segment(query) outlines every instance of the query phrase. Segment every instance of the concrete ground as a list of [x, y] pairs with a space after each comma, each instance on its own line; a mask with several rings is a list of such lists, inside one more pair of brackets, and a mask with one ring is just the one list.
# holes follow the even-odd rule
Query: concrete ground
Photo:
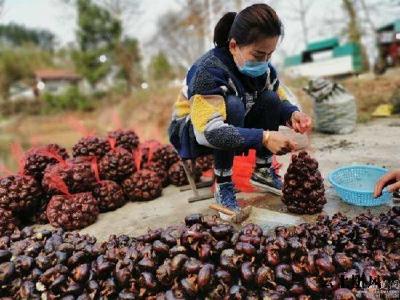
[[[314, 133], [311, 138], [311, 147], [307, 149], [319, 162], [321, 172], [325, 178], [334, 169], [341, 166], [358, 163], [367, 164], [372, 164], [389, 168], [400, 168], [400, 119], [391, 118], [374, 120], [366, 124], [359, 124], [355, 132], [345, 135], [327, 135]], [[118, 210], [100, 215], [96, 223], [82, 230], [82, 233], [87, 233], [95, 236], [100, 240], [104, 240], [111, 234], [118, 234], [139, 235], [151, 228], [163, 227], [182, 222], [185, 216], [192, 213], [199, 213], [210, 214], [214, 212], [207, 207], [213, 202], [213, 199], [189, 204], [187, 200], [191, 195], [190, 191], [180, 192], [178, 188], [171, 186], [163, 190], [163, 196], [150, 202], [142, 203], [128, 203]], [[265, 193], [240, 193], [238, 196], [245, 205], [253, 205], [252, 213], [246, 223], [251, 222], [257, 223], [267, 230], [278, 225], [291, 225], [307, 221], [313, 221], [316, 216], [300, 216], [287, 213], [286, 208], [278, 197]], [[328, 202], [323, 210], [330, 215], [339, 211], [348, 215], [352, 216], [368, 210], [368, 208], [352, 206], [344, 203], [335, 194], [328, 181], [325, 180]], [[278, 158], [284, 165], [281, 171], [283, 175], [291, 157], [286, 156]], [[387, 210], [393, 203], [370, 209], [375, 213]], [[202, 192], [208, 192], [205, 188]]]

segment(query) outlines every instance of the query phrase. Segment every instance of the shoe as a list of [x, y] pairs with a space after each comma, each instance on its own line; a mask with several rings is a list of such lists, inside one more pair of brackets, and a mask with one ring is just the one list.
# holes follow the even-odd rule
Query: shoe
[[225, 182], [227, 183], [222, 183], [220, 184], [216, 183], [215, 188], [214, 196], [218, 204], [227, 208], [234, 211], [239, 211], [240, 207], [238, 206], [235, 194], [234, 186], [232, 182]]
[[281, 178], [276, 172], [274, 168], [269, 166], [258, 166], [260, 167], [256, 167], [254, 171], [250, 180], [250, 183], [265, 190], [273, 193], [280, 196], [282, 195], [282, 188], [283, 184]]

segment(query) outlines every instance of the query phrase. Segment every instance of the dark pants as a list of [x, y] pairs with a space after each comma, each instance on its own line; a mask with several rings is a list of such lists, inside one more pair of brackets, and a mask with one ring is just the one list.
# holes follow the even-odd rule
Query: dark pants
[[[257, 100], [249, 112], [245, 115], [245, 108], [242, 100], [238, 97], [233, 95], [226, 97], [227, 123], [237, 127], [252, 128], [260, 128], [267, 130], [277, 131], [280, 125], [281, 105], [281, 101], [275, 92], [269, 91], [265, 91]], [[235, 153], [234, 151], [220, 150], [214, 150], [215, 170], [227, 171], [231, 169], [233, 165], [233, 161]], [[257, 158], [263, 158], [267, 159], [272, 156], [272, 153], [264, 147], [259, 148], [261, 149], [256, 149]]]

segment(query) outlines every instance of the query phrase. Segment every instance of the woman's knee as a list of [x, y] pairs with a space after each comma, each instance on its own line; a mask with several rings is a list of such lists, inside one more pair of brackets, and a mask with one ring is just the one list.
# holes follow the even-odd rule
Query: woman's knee
[[281, 105], [280, 100], [276, 92], [270, 91], [264, 91], [260, 96], [250, 111], [246, 116], [245, 127], [254, 128], [262, 128], [266, 130], [278, 130], [280, 123], [280, 115]]
[[230, 96], [227, 96], [225, 101], [226, 105], [227, 121], [227, 123], [232, 125], [241, 127], [244, 123], [245, 113], [245, 109], [244, 105], [242, 101], [239, 97], [232, 95], [228, 95]]

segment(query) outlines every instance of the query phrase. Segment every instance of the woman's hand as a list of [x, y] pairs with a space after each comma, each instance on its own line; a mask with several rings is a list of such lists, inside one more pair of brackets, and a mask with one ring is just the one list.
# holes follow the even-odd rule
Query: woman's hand
[[388, 190], [390, 193], [400, 189], [400, 169], [399, 169], [388, 172], [387, 174], [380, 178], [375, 187], [374, 196], [377, 197], [381, 196], [382, 192], [382, 191], [386, 186]]
[[276, 131], [265, 131], [264, 133], [263, 144], [266, 148], [270, 150], [273, 154], [282, 155], [283, 155], [292, 151], [296, 149], [297, 145], [295, 142], [284, 135]]
[[295, 131], [300, 133], [302, 134], [310, 130], [311, 128], [312, 123], [312, 119], [306, 114], [302, 112], [296, 111], [292, 114], [291, 119], [291, 126]]

